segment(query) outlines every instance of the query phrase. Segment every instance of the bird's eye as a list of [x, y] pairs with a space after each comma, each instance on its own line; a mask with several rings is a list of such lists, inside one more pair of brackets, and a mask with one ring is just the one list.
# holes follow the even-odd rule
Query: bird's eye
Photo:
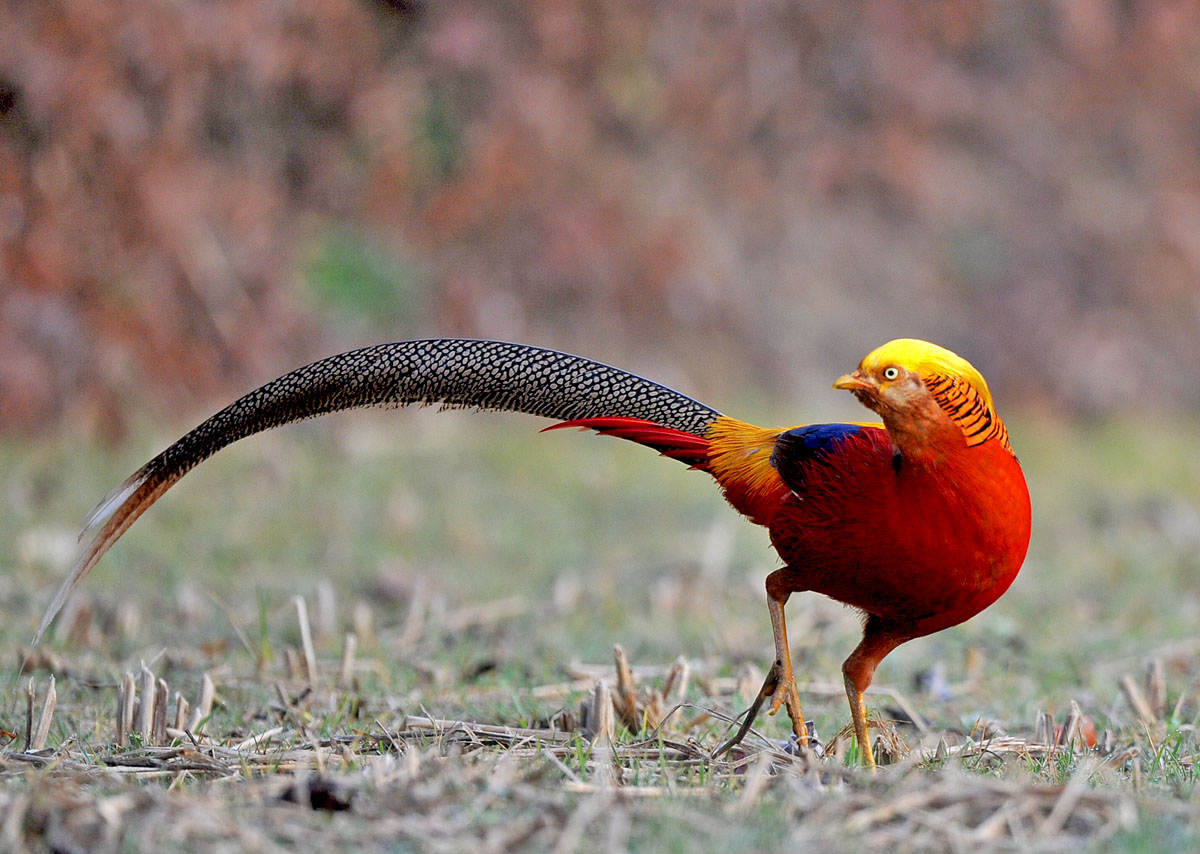
[[900, 373], [899, 369], [893, 365], [883, 370], [882, 375], [885, 379], [890, 381], [895, 380], [899, 377]]

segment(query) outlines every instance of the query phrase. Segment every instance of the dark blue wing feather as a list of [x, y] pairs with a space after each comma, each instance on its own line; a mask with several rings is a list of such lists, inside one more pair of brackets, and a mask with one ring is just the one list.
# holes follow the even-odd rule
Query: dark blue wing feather
[[812, 465], [821, 464], [837, 451], [839, 446], [865, 429], [878, 429], [850, 423], [827, 423], [802, 426], [787, 431], [779, 435], [771, 456], [771, 464], [775, 467], [784, 483], [794, 490], [801, 488], [807, 479], [807, 473]]

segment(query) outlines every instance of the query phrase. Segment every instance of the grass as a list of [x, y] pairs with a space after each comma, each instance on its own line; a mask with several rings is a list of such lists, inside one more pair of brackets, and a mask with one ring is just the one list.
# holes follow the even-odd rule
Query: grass
[[[173, 436], [131, 441], [117, 453], [80, 444], [8, 440], [0, 444], [3, 489], [0, 650], [0, 845], [12, 850], [313, 848], [407, 851], [509, 850], [616, 851], [763, 850], [819, 844], [832, 850], [1186, 849], [1198, 841], [1196, 786], [1200, 513], [1200, 460], [1192, 452], [1195, 424], [1066, 426], [1018, 419], [1010, 425], [1035, 497], [1035, 535], [1026, 569], [1001, 602], [965, 625], [900, 647], [882, 666], [870, 707], [883, 720], [913, 710], [928, 721], [927, 731], [896, 723], [897, 757], [873, 780], [853, 766], [854, 747], [835, 737], [849, 720], [838, 671], [859, 630], [854, 614], [817, 596], [794, 596], [787, 613], [806, 712], [831, 754], [815, 772], [777, 748], [787, 723], [768, 717], [732, 760], [710, 755], [757, 685], [771, 649], [761, 580], [774, 564], [764, 533], [736, 519], [704, 477], [624, 443], [566, 434], [537, 435], [535, 419], [418, 411], [343, 415], [239, 443], [187, 477], [98, 566], [40, 654], [26, 660], [29, 638], [74, 550], [74, 525], [94, 501]], [[217, 701], [202, 725], [146, 743], [137, 732], [117, 745], [117, 685], [143, 663], [168, 685], [172, 723], [177, 691], [194, 707], [204, 673], [214, 680]], [[614, 643], [634, 662], [637, 719], [673, 710], [660, 727], [636, 733], [617, 725], [613, 743], [593, 742], [577, 724], [597, 676], [615, 684]], [[1095, 728], [1102, 749], [1046, 749], [1045, 712], [1063, 726], [1073, 699]], [[43, 751], [25, 747], [29, 677], [40, 709], [52, 672], [58, 698]], [[320, 674], [310, 687], [302, 662], [296, 595], [307, 604]], [[679, 655], [689, 664], [685, 691], [665, 683]], [[347, 632], [358, 642], [348, 679], [339, 678]], [[1129, 690], [1152, 707], [1148, 721], [1135, 714]]]

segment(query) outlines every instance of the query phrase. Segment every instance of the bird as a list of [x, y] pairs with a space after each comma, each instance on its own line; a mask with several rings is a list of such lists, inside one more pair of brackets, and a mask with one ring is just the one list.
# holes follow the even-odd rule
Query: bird
[[809, 755], [809, 739], [788, 644], [784, 607], [793, 593], [820, 593], [859, 612], [863, 638], [841, 666], [855, 736], [864, 766], [875, 769], [864, 696], [881, 661], [900, 644], [958, 625], [988, 607], [1009, 588], [1022, 566], [1031, 535], [1031, 505], [1024, 475], [983, 375], [965, 359], [936, 344], [913, 338], [896, 338], [869, 352], [854, 370], [837, 378], [832, 388], [848, 391], [881, 420], [763, 428], [728, 416], [671, 388], [600, 362], [532, 345], [463, 338], [437, 338], [374, 345], [324, 358], [290, 372], [242, 396], [177, 440], [105, 496], [86, 518], [80, 540], [92, 536], [44, 614], [34, 643], [38, 642], [70, 594], [135, 520], [196, 465], [240, 438], [293, 422], [346, 409], [424, 404], [445, 408], [519, 412], [556, 420], [546, 430], [577, 427], [640, 444], [711, 476], [732, 508], [766, 530], [782, 565], [766, 576], [765, 587], [776, 658], [740, 729], [714, 756], [741, 740], [768, 699], [770, 715], [786, 708], [797, 745]]

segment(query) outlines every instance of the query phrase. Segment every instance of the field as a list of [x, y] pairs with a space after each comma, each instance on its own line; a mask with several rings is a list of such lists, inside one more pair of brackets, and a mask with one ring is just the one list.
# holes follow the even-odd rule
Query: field
[[[787, 612], [803, 700], [827, 757], [811, 767], [785, 749], [786, 720], [762, 717], [743, 747], [717, 760], [711, 755], [757, 688], [772, 648], [761, 580], [775, 564], [764, 534], [730, 513], [705, 476], [623, 443], [560, 432], [539, 437], [537, 419], [425, 411], [350, 414], [244, 441], [198, 469], [147, 514], [96, 569], [40, 649], [29, 647], [34, 628], [75, 550], [76, 523], [99, 497], [175, 435], [133, 435], [116, 450], [64, 442], [6, 440], [0, 449], [5, 512], [1, 516], [0, 850], [219, 850], [578, 851], [821, 850], [1182, 850], [1200, 844], [1196, 722], [1200, 712], [1200, 465], [1193, 422], [1067, 426], [1028, 417], [1008, 421], [1033, 491], [1036, 528], [1029, 558], [1012, 591], [967, 625], [902, 646], [883, 664], [870, 699], [888, 764], [873, 778], [855, 766], [839, 666], [858, 638], [856, 615], [815, 595], [793, 597]], [[615, 644], [632, 665], [633, 687], [616, 679]], [[621, 710], [606, 740], [606, 692]], [[166, 700], [155, 721], [142, 681]], [[201, 701], [206, 677], [215, 689], [210, 713]], [[53, 683], [53, 714], [42, 716]]]

